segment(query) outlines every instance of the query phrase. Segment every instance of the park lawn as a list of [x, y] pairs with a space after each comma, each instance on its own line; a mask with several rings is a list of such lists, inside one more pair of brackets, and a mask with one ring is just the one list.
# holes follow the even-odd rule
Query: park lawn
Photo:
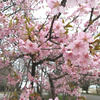
[[4, 94], [4, 92], [0, 92], [0, 94]]
[[95, 93], [91, 93], [87, 94], [88, 93], [83, 93], [81, 94], [93, 95], [100, 96], [100, 94]]
[[[59, 100], [63, 100], [62, 95], [60, 95], [58, 96]], [[76, 100], [76, 98], [75, 97], [71, 97], [71, 100]], [[68, 97], [66, 95], [66, 100], [68, 100]]]
[[[46, 95], [43, 97], [47, 100], [49, 100], [50, 96]], [[63, 96], [61, 95], [58, 96], [59, 100], [63, 100]], [[75, 97], [71, 97], [71, 100], [76, 100], [76, 98]], [[69, 100], [68, 99], [67, 95], [65, 100]]]
[[[52, 96], [50, 95], [45, 95], [43, 96], [46, 100], [50, 100], [48, 99]], [[63, 100], [63, 96], [62, 95], [58, 95], [59, 100]], [[76, 98], [75, 97], [71, 97], [71, 100], [76, 100]], [[69, 100], [68, 99], [67, 95], [65, 100]], [[0, 92], [0, 94], [4, 94], [4, 92]]]

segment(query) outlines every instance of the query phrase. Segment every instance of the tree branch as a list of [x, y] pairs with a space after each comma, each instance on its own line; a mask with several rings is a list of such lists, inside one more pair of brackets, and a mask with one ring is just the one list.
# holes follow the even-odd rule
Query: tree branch
[[83, 31], [84, 32], [86, 32], [90, 25], [91, 25], [97, 20], [100, 18], [100, 15], [97, 16], [97, 17], [93, 19]]
[[90, 21], [89, 19], [90, 23], [92, 20], [94, 8], [92, 8], [90, 16]]
[[[61, 5], [61, 6], [65, 7], [67, 0], [62, 0]], [[57, 19], [60, 17], [61, 13], [59, 13], [57, 17]]]
[[68, 75], [68, 73], [66, 73], [58, 77], [52, 78], [52, 80], [56, 80], [61, 78], [65, 76], [66, 75]]
[[[52, 20], [50, 29], [48, 33], [49, 33], [49, 38], [48, 37], [47, 41], [50, 40], [51, 40], [52, 37], [51, 37], [53, 25], [56, 18], [58, 19], [60, 17], [61, 13], [59, 13], [58, 16], [56, 14], [53, 18], [53, 20]], [[61, 6], [65, 7], [67, 0], [62, 0], [61, 5]], [[47, 35], [46, 38], [48, 35], [47, 33]]]
[[53, 62], [57, 60], [58, 59], [64, 55], [62, 54], [60, 54], [60, 55], [54, 58], [47, 58], [49, 57], [42, 59], [44, 60], [41, 60], [37, 62], [35, 62], [36, 67], [37, 65], [40, 64], [41, 64], [45, 61], [53, 61]]

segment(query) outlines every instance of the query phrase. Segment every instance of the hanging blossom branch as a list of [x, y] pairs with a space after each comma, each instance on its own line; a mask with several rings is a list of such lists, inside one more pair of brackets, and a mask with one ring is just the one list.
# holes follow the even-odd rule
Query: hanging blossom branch
[[[51, 25], [50, 29], [48, 33], [49, 33], [49, 38], [48, 37], [47, 41], [50, 40], [51, 40], [52, 37], [51, 34], [52, 36], [52, 30], [54, 22], [54, 21], [60, 17], [61, 13], [59, 11], [59, 14], [54, 16], [52, 22], [51, 21]], [[61, 6], [65, 7], [65, 5], [67, 1], [68, 0], [62, 0], [61, 5]], [[47, 33], [46, 38], [48, 35]], [[52, 42], [53, 41], [51, 41], [51, 42]]]
[[49, 39], [48, 37], [47, 41], [51, 39], [52, 30], [54, 22], [56, 18], [56, 14], [53, 18], [52, 23], [51, 21], [51, 26], [49, 31], [45, 37], [47, 38], [49, 32]]
[[49, 14], [45, 20], [45, 22], [44, 22], [39, 30], [39, 32], [40, 32], [45, 24], [47, 19], [48, 19], [49, 16]]
[[86, 32], [89, 27], [97, 20], [100, 18], [100, 15], [99, 15], [95, 18], [92, 20], [93, 13], [93, 9], [92, 9], [90, 18], [89, 22], [90, 21], [88, 25], [83, 31], [84, 32]]
[[[11, 5], [4, 7], [0, 13], [5, 11], [12, 7], [12, 6], [16, 6], [17, 4], [11, 0], [12, 5]], [[21, 5], [25, 0], [22, 0], [24, 1], [20, 2]], [[15, 14], [17, 13], [13, 13], [10, 15]], [[18, 10], [16, 11], [14, 12], [16, 12], [20, 11]]]
[[[65, 7], [67, 0], [62, 0], [61, 4], [64, 8]], [[57, 17], [57, 19], [60, 17], [61, 13], [59, 13]]]

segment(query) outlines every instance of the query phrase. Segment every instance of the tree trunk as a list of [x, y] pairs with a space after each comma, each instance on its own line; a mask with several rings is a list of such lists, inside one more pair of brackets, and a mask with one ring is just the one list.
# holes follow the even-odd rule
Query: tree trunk
[[63, 94], [63, 100], [66, 100], [66, 94]]
[[71, 100], [71, 96], [68, 96], [68, 100]]
[[86, 90], [86, 93], [89, 94], [88, 90]]
[[98, 95], [98, 88], [96, 84], [96, 91]]
[[49, 79], [51, 90], [52, 99], [54, 100], [56, 96], [55, 93], [55, 91], [53, 81], [48, 73]]
[[41, 86], [40, 87], [40, 95], [42, 98], [42, 94], [43, 90]]
[[41, 94], [40, 93], [40, 90], [38, 85], [37, 87], [37, 93]]
[[[32, 62], [32, 69], [31, 67], [32, 71], [31, 69], [31, 74], [34, 78], [35, 74], [35, 66], [36, 68], [35, 63]], [[33, 89], [33, 82], [31, 82], [32, 87]]]

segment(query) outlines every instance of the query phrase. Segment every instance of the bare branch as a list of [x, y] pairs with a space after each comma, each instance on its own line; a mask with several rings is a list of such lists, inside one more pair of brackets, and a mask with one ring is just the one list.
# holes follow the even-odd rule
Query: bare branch
[[84, 32], [86, 32], [90, 25], [91, 25], [97, 20], [100, 18], [100, 15], [97, 16], [97, 17], [93, 19], [83, 31]]
[[92, 19], [94, 8], [92, 8], [90, 16], [90, 21], [91, 23]]

